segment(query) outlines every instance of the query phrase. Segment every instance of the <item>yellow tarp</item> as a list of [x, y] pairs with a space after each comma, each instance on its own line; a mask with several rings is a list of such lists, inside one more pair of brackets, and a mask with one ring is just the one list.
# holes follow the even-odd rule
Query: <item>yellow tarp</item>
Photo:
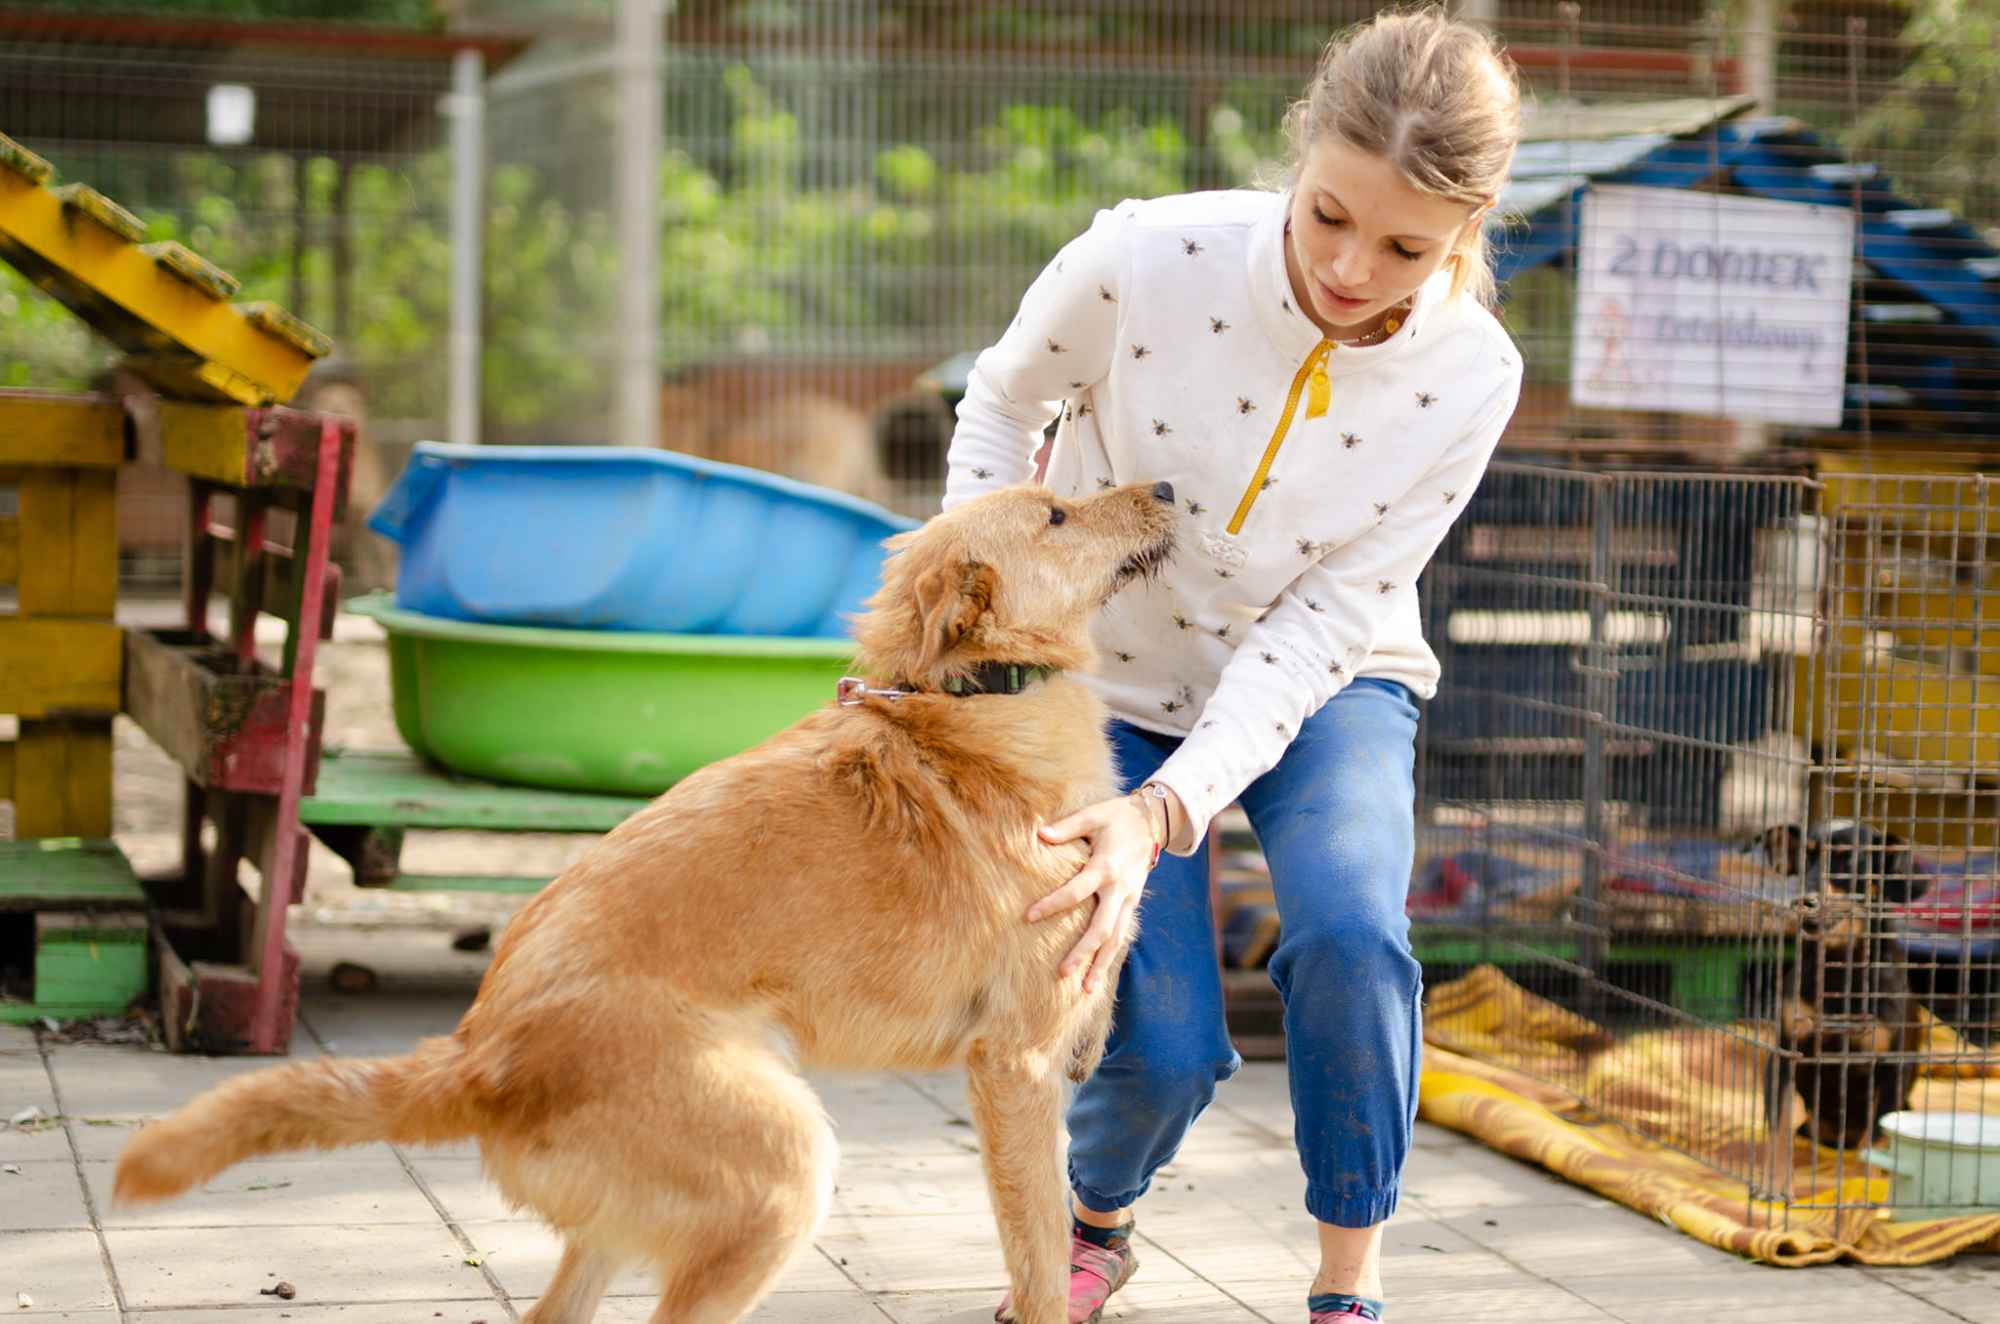
[[[1851, 1154], [1817, 1147], [1786, 1130], [1775, 1147], [1763, 1123], [1761, 1036], [1753, 1025], [1678, 1028], [1618, 1038], [1585, 1019], [1528, 993], [1489, 965], [1431, 991], [1426, 1016], [1426, 1057], [1420, 1096], [1421, 1115], [1678, 1228], [1711, 1245], [1774, 1265], [1801, 1266], [1847, 1259], [1877, 1265], [1925, 1264], [1968, 1250], [2000, 1251], [2000, 1214], [1892, 1222], [1881, 1210], [1852, 1204], [1887, 1199], [1889, 1175]], [[1932, 1045], [1943, 1062], [1923, 1072], [1910, 1104], [1914, 1110], [2000, 1111], [2000, 1056], [1968, 1045], [1945, 1026], [1932, 1022]], [[1767, 1190], [1790, 1190], [1788, 1202], [1751, 1201], [1749, 1173]], [[1635, 1126], [1676, 1137], [1676, 1149], [1640, 1138]]]

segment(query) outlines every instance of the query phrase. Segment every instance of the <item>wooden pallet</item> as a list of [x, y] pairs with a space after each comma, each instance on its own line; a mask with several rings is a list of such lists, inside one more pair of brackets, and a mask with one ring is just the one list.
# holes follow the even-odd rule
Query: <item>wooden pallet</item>
[[[352, 423], [282, 408], [332, 342], [275, 304], [236, 304], [237, 280], [177, 242], [148, 242], [143, 221], [84, 183], [59, 183], [51, 163], [0, 134], [0, 256], [125, 353], [124, 364], [161, 392], [159, 410], [127, 412], [113, 399], [0, 392], [0, 482], [19, 490], [20, 515], [0, 520], [0, 582], [18, 585], [19, 612], [0, 619], [0, 710], [21, 716], [21, 739], [0, 751], [0, 795], [14, 800], [17, 837], [107, 837], [110, 830], [110, 720], [122, 707], [186, 772], [183, 866], [178, 875], [152, 880], [141, 902], [157, 907], [163, 1025], [171, 1047], [282, 1054], [288, 1048], [297, 993], [297, 957], [284, 939], [287, 907], [303, 888], [307, 836], [295, 817], [298, 798], [312, 787], [323, 698], [311, 685], [316, 643], [329, 632], [339, 583], [328, 549], [352, 465]], [[129, 458], [166, 466], [189, 478], [185, 631], [124, 633], [116, 625], [116, 469]], [[37, 946], [105, 950], [130, 928], [37, 920]], [[288, 624], [282, 662], [268, 667], [256, 656], [254, 626], [261, 612]], [[208, 597], [219, 583], [230, 591], [230, 629], [218, 640], [208, 636]], [[255, 863], [262, 888], [253, 901], [238, 878], [241, 861]]]
[[120, 1013], [148, 988], [148, 925], [145, 895], [123, 854], [108, 840], [46, 838], [0, 843], [0, 941], [8, 946], [7, 959], [28, 948], [32, 955], [32, 990], [25, 999], [0, 997], [0, 1024]]
[[461, 776], [431, 765], [409, 751], [333, 751], [324, 753], [315, 792], [300, 801], [299, 820], [352, 866], [358, 885], [408, 891], [536, 892], [549, 881], [546, 877], [495, 875], [412, 875], [401, 870], [400, 853], [405, 833], [410, 830], [605, 833], [649, 802], [643, 798], [510, 786]]
[[[330, 632], [339, 579], [328, 548], [352, 461], [353, 427], [348, 421], [281, 408], [258, 409], [180, 404], [161, 408], [157, 434], [139, 436], [139, 454], [188, 475], [190, 496], [184, 629], [125, 633], [123, 709], [184, 769], [186, 798], [182, 869], [170, 876], [146, 880], [159, 917], [162, 1024], [170, 1048], [215, 1053], [284, 1053], [289, 1047], [298, 996], [298, 956], [285, 937], [287, 909], [304, 891], [308, 839], [297, 818], [297, 801], [314, 786], [325, 696], [312, 685], [317, 643]], [[274, 667], [257, 657], [254, 627], [259, 614], [273, 615], [287, 625], [283, 653]], [[219, 636], [209, 633], [207, 603], [217, 587], [230, 599], [229, 629]], [[254, 864], [260, 885], [253, 899], [239, 881], [241, 863]], [[288, 544], [271, 535], [287, 516], [293, 530]], [[213, 849], [203, 843], [204, 822], [215, 828]]]

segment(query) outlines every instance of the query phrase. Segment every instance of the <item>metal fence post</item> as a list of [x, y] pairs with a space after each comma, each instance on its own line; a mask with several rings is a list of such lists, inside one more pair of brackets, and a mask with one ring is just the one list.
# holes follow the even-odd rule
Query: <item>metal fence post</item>
[[483, 267], [483, 181], [485, 170], [484, 115], [484, 57], [477, 49], [460, 49], [453, 60], [453, 90], [446, 102], [451, 129], [450, 290], [448, 342], [448, 436], [454, 444], [472, 444], [480, 440], [481, 290]]
[[1602, 883], [1604, 840], [1605, 765], [1604, 729], [1612, 714], [1614, 672], [1607, 639], [1608, 600], [1615, 586], [1611, 533], [1613, 480], [1600, 475], [1590, 483], [1591, 544], [1587, 587], [1589, 631], [1584, 664], [1583, 848], [1580, 895], [1583, 926], [1579, 936], [1578, 961], [1596, 981], [1603, 977], [1605, 960]]
[[659, 360], [660, 324], [660, 161], [663, 136], [661, 79], [664, 6], [662, 0], [617, 0], [614, 31], [618, 150], [615, 189], [616, 234], [622, 266], [616, 301], [616, 401], [613, 440], [618, 444], [657, 450], [660, 435]]

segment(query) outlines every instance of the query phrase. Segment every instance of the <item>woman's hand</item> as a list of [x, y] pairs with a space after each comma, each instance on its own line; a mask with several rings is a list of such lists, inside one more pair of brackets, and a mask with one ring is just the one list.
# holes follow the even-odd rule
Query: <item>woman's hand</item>
[[1133, 796], [1121, 796], [1094, 804], [1040, 829], [1041, 839], [1052, 846], [1081, 838], [1090, 841], [1091, 857], [1071, 881], [1036, 902], [1025, 915], [1030, 923], [1066, 910], [1093, 896], [1097, 902], [1091, 923], [1057, 970], [1062, 979], [1084, 965], [1083, 990], [1090, 993], [1106, 976], [1117, 950], [1114, 938], [1134, 915], [1166, 829], [1158, 814]]

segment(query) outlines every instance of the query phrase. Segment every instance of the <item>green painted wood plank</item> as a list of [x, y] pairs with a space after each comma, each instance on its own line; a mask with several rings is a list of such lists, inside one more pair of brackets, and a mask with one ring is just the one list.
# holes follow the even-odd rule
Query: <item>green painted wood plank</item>
[[0, 1001], [0, 1024], [35, 1024], [45, 1017], [59, 1021], [121, 1014], [127, 1009], [130, 999], [126, 998], [113, 1004], [93, 1002], [71, 1003], [43, 1003], [12, 1001]]
[[38, 909], [46, 907], [117, 904], [144, 906], [147, 900], [127, 859], [112, 841], [96, 839], [48, 838], [0, 843], [0, 909]]
[[411, 892], [451, 891], [458, 892], [476, 892], [508, 895], [537, 893], [553, 880], [545, 877], [506, 876], [399, 874], [396, 879], [380, 890]]
[[458, 776], [428, 764], [407, 751], [328, 751], [320, 763], [315, 794], [300, 801], [300, 819], [306, 823], [404, 827], [420, 829], [473, 829], [507, 831], [605, 832], [648, 803], [648, 799], [511, 786]]

